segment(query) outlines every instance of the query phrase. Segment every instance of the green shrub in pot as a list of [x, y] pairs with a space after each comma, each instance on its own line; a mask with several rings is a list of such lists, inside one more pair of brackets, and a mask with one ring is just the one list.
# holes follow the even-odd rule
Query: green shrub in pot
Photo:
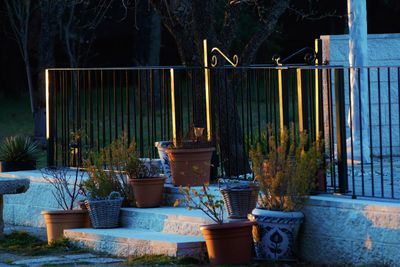
[[258, 202], [258, 208], [254, 209], [250, 218], [258, 223], [257, 231], [253, 231], [253, 237], [255, 244], [257, 258], [278, 259], [286, 260], [295, 258], [295, 240], [301, 224], [304, 218], [304, 214], [300, 211], [308, 199], [309, 193], [314, 187], [316, 175], [321, 172], [321, 168], [323, 160], [323, 152], [322, 154], [323, 142], [320, 140], [310, 144], [307, 134], [304, 132], [296, 136], [293, 126], [289, 129], [282, 129], [279, 140], [273, 135], [271, 129], [269, 133], [268, 146], [263, 146], [259, 144], [251, 150], [250, 155], [252, 163], [252, 168], [256, 179], [260, 187], [260, 192]]

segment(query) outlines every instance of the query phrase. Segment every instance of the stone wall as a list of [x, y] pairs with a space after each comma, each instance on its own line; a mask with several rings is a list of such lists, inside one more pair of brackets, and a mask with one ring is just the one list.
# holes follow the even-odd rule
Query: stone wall
[[[370, 90], [370, 103], [365, 103], [370, 105], [372, 140], [372, 151], [374, 155], [380, 156], [380, 147], [382, 144], [382, 155], [390, 155], [390, 141], [392, 144], [392, 155], [399, 155], [400, 143], [399, 128], [400, 130], [399, 109], [399, 83], [400, 49], [400, 34], [370, 34], [368, 37], [368, 56], [369, 76], [369, 80], [360, 81], [362, 90]], [[346, 120], [349, 109], [349, 71], [348, 54], [349, 52], [347, 35], [327, 35], [319, 37], [322, 41], [322, 60], [332, 66], [344, 66], [344, 72], [345, 98], [346, 106]], [[328, 127], [328, 115], [327, 91], [326, 80], [323, 87], [324, 93], [325, 127]], [[350, 136], [349, 128], [347, 128], [347, 137]], [[333, 104], [334, 102], [334, 93], [333, 95]], [[392, 128], [390, 132], [390, 124]]]
[[[338, 265], [347, 264], [361, 265], [366, 264], [380, 265], [384, 263], [395, 266], [400, 266], [400, 221], [400, 202], [391, 202], [363, 200], [353, 200], [347, 197], [333, 196], [312, 196], [310, 200], [304, 209], [305, 221], [300, 234], [299, 245], [300, 258], [315, 263], [338, 264]], [[40, 227], [45, 227], [44, 220], [40, 214], [42, 210], [58, 209], [58, 205], [51, 194], [52, 186], [42, 178], [39, 171], [32, 172], [18, 172], [18, 177], [30, 178], [31, 182], [29, 190], [25, 193], [17, 195], [5, 195], [4, 200], [4, 219], [6, 224]], [[165, 190], [164, 199], [171, 204], [179, 197], [179, 189], [168, 185]], [[0, 177], [16, 177], [16, 174], [0, 173]], [[212, 187], [212, 193], [220, 197], [217, 187]]]
[[333, 197], [313, 196], [304, 210], [305, 216], [305, 222], [302, 229], [300, 248], [302, 258], [311, 262], [327, 264], [337, 264], [342, 265], [346, 264], [359, 265], [381, 266], [385, 264], [389, 266], [400, 266], [400, 242], [400, 203], [392, 202], [383, 202], [364, 200], [354, 200], [342, 197]]

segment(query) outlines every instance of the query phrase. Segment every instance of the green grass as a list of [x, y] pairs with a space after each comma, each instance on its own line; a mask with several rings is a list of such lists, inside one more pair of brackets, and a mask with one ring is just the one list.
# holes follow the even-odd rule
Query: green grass
[[69, 253], [80, 253], [85, 251], [70, 244], [68, 240], [64, 239], [55, 242], [51, 245], [48, 245], [47, 242], [41, 240], [25, 232], [19, 231], [15, 231], [10, 234], [6, 234], [0, 238], [0, 250], [21, 255], [27, 255], [31, 256], [42, 255], [56, 254], [60, 253], [64, 254]]
[[[30, 106], [29, 97], [14, 97], [16, 98], [8, 97], [0, 97], [0, 142], [6, 137], [16, 135], [34, 136], [34, 125], [33, 116], [30, 110]], [[46, 166], [46, 152], [42, 151], [39, 155], [37, 166], [38, 168]]]
[[172, 266], [197, 266], [201, 263], [197, 260], [189, 257], [173, 257], [162, 255], [147, 255], [145, 256], [129, 258], [127, 262], [127, 265], [132, 266], [140, 266], [147, 265], [152, 266], [167, 265]]
[[28, 97], [16, 98], [11, 98], [1, 97], [0, 100], [0, 140], [8, 136], [19, 134], [30, 136], [34, 135], [34, 127], [33, 116], [30, 110], [30, 105]]

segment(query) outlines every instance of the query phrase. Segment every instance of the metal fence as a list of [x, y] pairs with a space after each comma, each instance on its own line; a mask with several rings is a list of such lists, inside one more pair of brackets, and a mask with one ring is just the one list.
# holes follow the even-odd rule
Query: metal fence
[[[213, 143], [218, 148], [213, 160], [214, 176], [241, 179], [251, 176], [247, 154], [250, 146], [260, 141], [269, 124], [276, 135], [281, 127], [293, 123], [296, 131], [307, 130], [312, 141], [321, 133], [325, 142], [325, 150], [328, 169], [324, 191], [361, 196], [392, 198], [400, 198], [400, 178], [396, 171], [400, 166], [398, 159], [400, 146], [399, 85], [399, 67], [373, 67], [360, 69], [326, 66], [279, 66], [256, 65], [247, 67], [222, 67], [210, 68], [211, 105]], [[149, 68], [103, 69], [47, 69], [48, 83], [48, 165], [69, 165], [73, 157], [81, 158], [85, 151], [100, 149], [125, 133], [129, 141], [135, 139], [141, 157], [156, 157], [157, 153], [154, 142], [172, 139], [171, 89], [174, 89], [178, 135], [186, 138], [193, 124], [205, 126], [206, 102], [204, 94], [204, 68], [168, 67]], [[78, 133], [81, 137], [78, 145], [74, 143], [72, 133]], [[172, 71], [175, 79], [170, 79]], [[353, 105], [348, 105], [353, 98]]]

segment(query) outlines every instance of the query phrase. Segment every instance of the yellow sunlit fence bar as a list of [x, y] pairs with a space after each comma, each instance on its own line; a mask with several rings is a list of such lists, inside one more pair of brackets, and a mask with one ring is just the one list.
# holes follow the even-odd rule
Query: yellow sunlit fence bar
[[208, 54], [207, 41], [205, 38], [203, 41], [204, 65], [205, 71], [205, 88], [206, 108], [206, 114], [207, 134], [207, 139], [210, 143], [212, 139], [211, 113], [210, 84], [210, 71], [208, 67]]
[[170, 74], [171, 98], [171, 107], [172, 125], [172, 131], [173, 143], [175, 147], [177, 146], [177, 142], [176, 123], [176, 119], [175, 100], [175, 90], [174, 73], [174, 69], [171, 68], [170, 70]]
[[302, 132], [303, 132], [304, 128], [303, 119], [303, 107], [302, 98], [303, 100], [302, 91], [302, 82], [301, 69], [296, 69], [297, 83], [297, 88], [298, 106], [298, 113], [299, 127], [299, 131]]
[[49, 109], [50, 105], [49, 100], [49, 74], [47, 68], [45, 71], [45, 81], [46, 81], [45, 85], [46, 103], [46, 139], [49, 139], [50, 137], [50, 114]]
[[278, 69], [278, 85], [279, 103], [279, 112], [280, 128], [281, 132], [283, 130], [285, 125], [284, 121], [284, 117], [283, 96], [283, 92], [282, 75], [282, 69]]

